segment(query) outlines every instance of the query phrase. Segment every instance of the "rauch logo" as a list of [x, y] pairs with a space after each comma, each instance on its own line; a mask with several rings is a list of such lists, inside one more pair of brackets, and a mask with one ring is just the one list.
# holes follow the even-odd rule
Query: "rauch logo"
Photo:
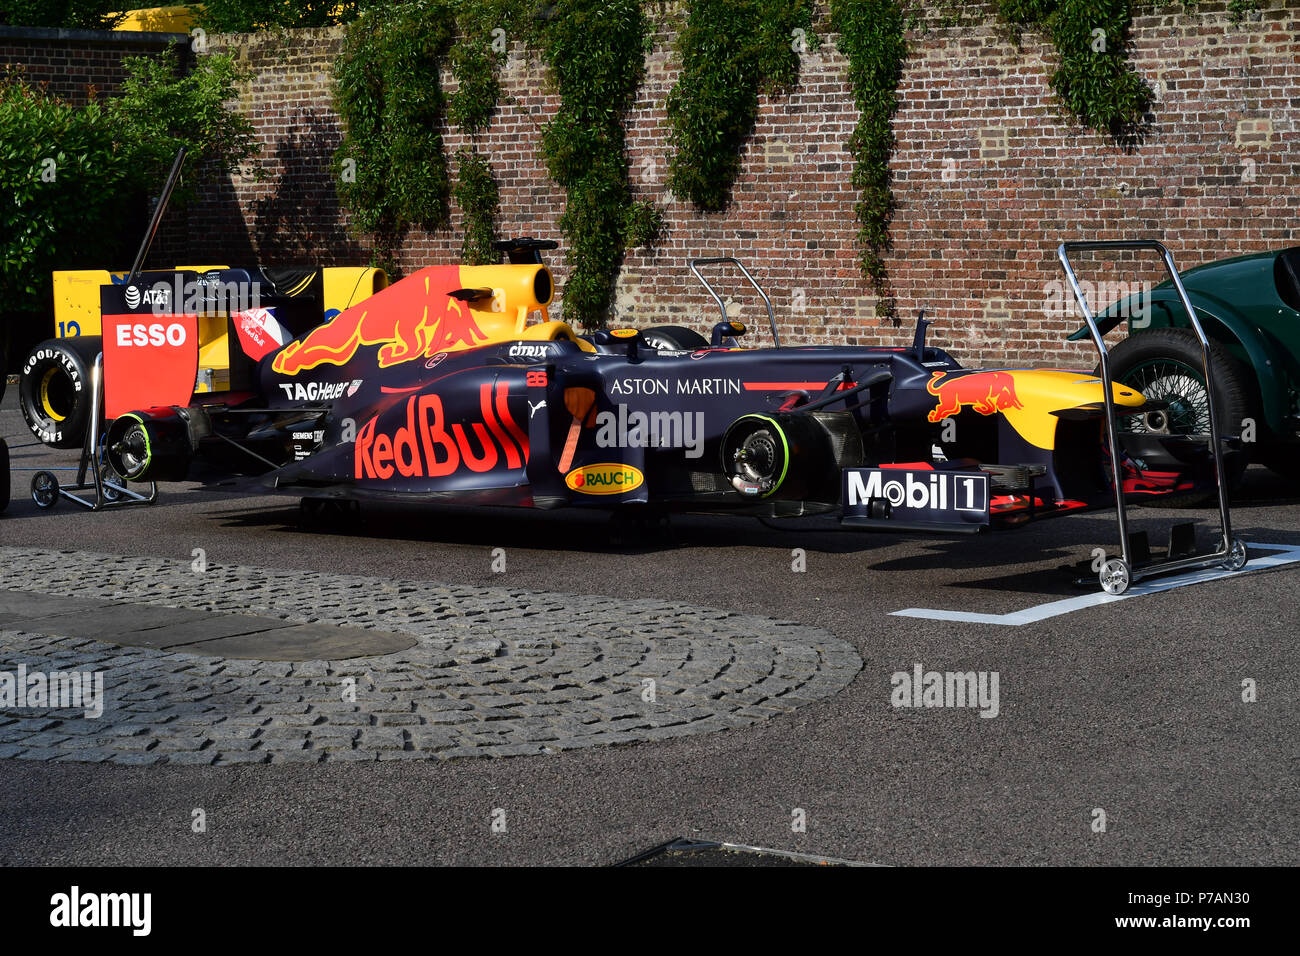
[[582, 494], [597, 495], [609, 495], [626, 493], [640, 487], [644, 481], [643, 473], [633, 466], [613, 463], [604, 463], [585, 466], [568, 473], [565, 480], [567, 487]]

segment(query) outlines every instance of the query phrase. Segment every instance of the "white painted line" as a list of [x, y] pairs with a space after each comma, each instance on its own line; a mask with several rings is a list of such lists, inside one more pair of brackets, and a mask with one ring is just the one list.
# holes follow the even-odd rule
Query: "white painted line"
[[1251, 557], [1245, 567], [1236, 571], [1213, 568], [1200, 569], [1164, 578], [1157, 578], [1134, 584], [1122, 595], [1113, 595], [1101, 592], [1060, 600], [1005, 614], [995, 614], [919, 608], [912, 608], [891, 612], [891, 616], [900, 616], [945, 621], [1014, 626], [1021, 626], [1076, 611], [1198, 583], [1236, 576], [1254, 571], [1300, 562], [1300, 547], [1251, 542], [1249, 550], [1267, 550], [1275, 553], [1264, 556]]

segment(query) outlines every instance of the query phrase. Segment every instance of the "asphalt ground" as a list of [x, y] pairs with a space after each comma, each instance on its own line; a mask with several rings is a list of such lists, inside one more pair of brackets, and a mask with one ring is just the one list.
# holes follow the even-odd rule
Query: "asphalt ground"
[[[75, 455], [31, 444], [9, 392], [0, 413], [0, 433], [12, 444], [15, 501], [0, 522], [2, 544], [184, 559], [202, 547], [210, 561], [283, 568], [322, 571], [620, 597], [652, 597], [793, 620], [825, 629], [855, 646], [865, 666], [841, 693], [749, 727], [666, 741], [526, 757], [328, 766], [136, 767], [0, 760], [0, 864], [612, 864], [680, 836], [881, 864], [1250, 865], [1300, 862], [1300, 763], [1297, 759], [1300, 701], [1295, 665], [1297, 564], [1092, 607], [1017, 628], [890, 616], [911, 607], [1003, 613], [1085, 593], [1060, 568], [1116, 544], [1114, 526], [1104, 513], [1050, 521], [1009, 534], [950, 540], [847, 533], [807, 520], [770, 529], [751, 519], [675, 518], [670, 536], [611, 545], [604, 520], [589, 514], [370, 509], [350, 534], [299, 528], [297, 501], [187, 485], [164, 485], [159, 503], [93, 515], [68, 504], [40, 513], [25, 494], [31, 468], [75, 464]], [[992, 720], [969, 708], [894, 708], [891, 674], [924, 670], [998, 672], [1001, 710]], [[1300, 545], [1297, 488], [1253, 467], [1233, 513], [1236, 532], [1250, 542]], [[1172, 520], [1198, 520], [1208, 543], [1213, 511], [1134, 511], [1155, 542]], [[1258, 686], [1256, 702], [1242, 702], [1242, 681]], [[504, 549], [506, 573], [491, 570], [496, 548]], [[196, 809], [206, 816], [206, 833], [190, 827]]]

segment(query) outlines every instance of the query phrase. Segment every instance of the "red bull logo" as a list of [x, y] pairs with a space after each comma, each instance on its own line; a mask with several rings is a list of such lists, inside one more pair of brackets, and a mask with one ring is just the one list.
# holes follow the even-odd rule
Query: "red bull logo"
[[529, 446], [527, 436], [511, 416], [507, 407], [508, 386], [483, 384], [480, 388], [480, 422], [447, 424], [441, 396], [434, 394], [415, 395], [406, 400], [405, 425], [391, 432], [378, 432], [378, 416], [371, 418], [356, 435], [354, 451], [354, 478], [359, 479], [389, 480], [399, 473], [402, 477], [443, 477], [454, 473], [463, 467], [477, 473], [492, 471], [504, 459], [507, 469], [522, 469], [528, 460]]
[[287, 345], [273, 360], [272, 369], [291, 376], [326, 363], [342, 367], [350, 362], [363, 345], [380, 346], [377, 357], [381, 369], [417, 359], [431, 359], [440, 353], [477, 346], [487, 339], [468, 306], [447, 294], [459, 287], [459, 266], [431, 267], [393, 285], [360, 304], [341, 312], [333, 321], [315, 328], [300, 340]]
[[935, 408], [927, 415], [929, 422], [937, 423], [960, 412], [964, 406], [970, 406], [979, 414], [987, 416], [1009, 409], [1019, 409], [1024, 406], [1017, 398], [1014, 377], [1011, 373], [1003, 371], [978, 372], [972, 373], [935, 371], [925, 389], [939, 400]]

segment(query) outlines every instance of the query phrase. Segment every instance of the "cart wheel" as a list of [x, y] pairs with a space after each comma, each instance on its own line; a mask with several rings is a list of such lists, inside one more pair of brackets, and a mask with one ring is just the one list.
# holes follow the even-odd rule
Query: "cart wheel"
[[1128, 588], [1131, 582], [1131, 573], [1128, 565], [1123, 559], [1111, 559], [1104, 564], [1099, 575], [1101, 586], [1106, 593], [1116, 595], [1123, 594]]
[[[1239, 538], [1233, 538], [1227, 557], [1220, 565], [1225, 569], [1231, 571], [1241, 570], [1247, 563], [1247, 550], [1243, 541]], [[1224, 539], [1220, 538], [1218, 546], [1222, 549]]]
[[32, 499], [39, 508], [44, 509], [52, 508], [59, 501], [59, 486], [57, 478], [53, 473], [46, 471], [39, 471], [32, 477], [31, 490]]
[[108, 484], [110, 481], [120, 487], [126, 487], [126, 480], [109, 465], [105, 463], [101, 475], [103, 493], [105, 500], [111, 502], [115, 502], [125, 497], [120, 491]]

